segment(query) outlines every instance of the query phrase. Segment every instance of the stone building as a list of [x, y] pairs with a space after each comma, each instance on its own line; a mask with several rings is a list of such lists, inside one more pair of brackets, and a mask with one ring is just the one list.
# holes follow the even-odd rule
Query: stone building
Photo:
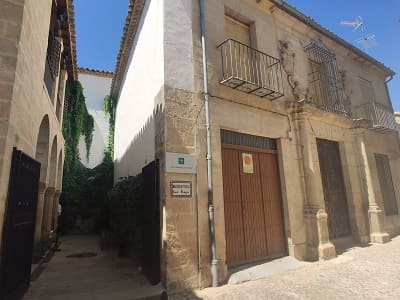
[[82, 136], [79, 143], [79, 153], [83, 165], [88, 168], [94, 168], [102, 162], [104, 157], [104, 153], [107, 149], [109, 132], [109, 123], [108, 118], [104, 111], [104, 100], [106, 96], [110, 94], [111, 85], [113, 73], [104, 71], [95, 70], [84, 68], [78, 68], [78, 78], [84, 90], [86, 104], [89, 114], [93, 116], [94, 120], [94, 130], [92, 143], [88, 158], [84, 137]]
[[[394, 74], [392, 70], [313, 21], [291, 6], [279, 0], [206, 1], [205, 12], [210, 121], [211, 125], [211, 153], [207, 154], [203, 80], [204, 76], [201, 45], [199, 1], [191, 0], [131, 0], [112, 88], [112, 95], [118, 98], [115, 135], [115, 177], [138, 174], [151, 160], [159, 161], [161, 278], [169, 291], [210, 286], [212, 279], [211, 273], [212, 259], [209, 214], [209, 197], [213, 195], [216, 249], [218, 281], [223, 282], [227, 277], [229, 268], [240, 264], [290, 255], [300, 260], [328, 259], [336, 256], [337, 250], [353, 243], [385, 243], [400, 232], [400, 218], [398, 211], [400, 187], [392, 183], [400, 181], [400, 159], [399, 140], [393, 111], [386, 84]], [[212, 193], [207, 186], [207, 160], [212, 159]]]
[[[72, 0], [15, 1], [1, 0], [0, 5], [0, 162], [0, 228], [3, 238], [0, 242], [3, 256], [1, 270], [5, 272], [7, 258], [5, 252], [19, 250], [13, 257], [20, 262], [15, 261], [13, 272], [25, 272], [18, 269], [31, 255], [25, 253], [23, 257], [17, 257], [29, 247], [29, 229], [19, 233], [13, 226], [16, 216], [25, 218], [36, 211], [36, 221], [32, 222], [35, 229], [34, 238], [35, 257], [40, 254], [41, 242], [46, 240], [57, 219], [57, 206], [62, 187], [62, 176], [64, 153], [64, 139], [62, 133], [62, 124], [66, 78], [77, 79], [74, 22]], [[37, 207], [31, 207], [26, 195], [18, 200], [16, 212], [12, 211], [13, 200], [10, 188], [14, 183], [10, 172], [13, 156], [13, 148], [40, 163], [40, 181], [38, 189]], [[29, 183], [26, 177], [19, 187], [24, 190], [24, 183]]]

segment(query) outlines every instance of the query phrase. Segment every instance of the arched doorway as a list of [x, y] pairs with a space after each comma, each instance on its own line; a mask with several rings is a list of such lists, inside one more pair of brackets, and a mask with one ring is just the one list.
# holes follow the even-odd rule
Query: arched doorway
[[50, 136], [49, 123], [49, 119], [47, 115], [45, 115], [42, 120], [39, 130], [38, 139], [37, 139], [35, 159], [41, 163], [41, 167], [40, 178], [41, 183], [45, 183], [46, 181], [49, 150], [49, 142]]
[[52, 216], [54, 203], [54, 198], [56, 190], [57, 168], [58, 167], [57, 160], [57, 135], [53, 138], [50, 155], [50, 160], [48, 168], [49, 172], [48, 182], [48, 186], [45, 192], [44, 199], [44, 205], [42, 226], [41, 233], [45, 243], [50, 232], [52, 228]]
[[43, 215], [44, 197], [47, 185], [46, 185], [48, 169], [49, 149], [50, 132], [49, 119], [46, 114], [43, 118], [39, 129], [36, 147], [35, 159], [41, 163], [40, 174], [40, 181], [36, 217], [36, 221], [34, 243], [34, 259], [40, 257], [41, 247], [41, 232]]
[[53, 226], [53, 228], [55, 228], [59, 225], [57, 225], [58, 217], [58, 206], [62, 188], [63, 168], [63, 153], [61, 150], [58, 156], [57, 176], [56, 185], [56, 193], [54, 198], [53, 207], [53, 212], [52, 214], [53, 218], [52, 222]]

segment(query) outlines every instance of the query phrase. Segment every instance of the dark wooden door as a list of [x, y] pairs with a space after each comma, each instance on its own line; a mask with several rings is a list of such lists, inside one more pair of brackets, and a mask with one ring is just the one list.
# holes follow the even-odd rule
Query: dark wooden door
[[377, 169], [378, 176], [382, 195], [385, 212], [386, 215], [398, 215], [398, 211], [397, 202], [395, 194], [393, 182], [390, 168], [389, 159], [387, 155], [375, 154], [375, 158]]
[[0, 299], [20, 299], [29, 287], [35, 226], [39, 182], [40, 174], [40, 163], [39, 163], [15, 148], [14, 147], [12, 159], [8, 194], [5, 213], [5, 220], [2, 238], [2, 244], [0, 276]]
[[143, 243], [142, 252], [142, 264], [143, 272], [152, 284], [156, 284], [160, 282], [160, 245], [161, 241], [160, 230], [160, 199], [159, 176], [159, 162], [157, 160], [152, 162], [142, 169], [143, 183], [143, 190], [142, 194], [143, 208], [142, 231], [142, 239]]
[[328, 225], [330, 238], [334, 239], [347, 236], [351, 234], [351, 230], [350, 226], [348, 208], [346, 193], [339, 150], [339, 145], [337, 142], [321, 139], [317, 139], [317, 145], [323, 188], [326, 211], [328, 215]]
[[[265, 151], [227, 145], [223, 145], [222, 149], [223, 181], [225, 217], [226, 251], [228, 265], [232, 266], [247, 262], [286, 255], [286, 247], [278, 166], [276, 154], [274, 151]], [[250, 158], [251, 166], [249, 169], [243, 161]]]

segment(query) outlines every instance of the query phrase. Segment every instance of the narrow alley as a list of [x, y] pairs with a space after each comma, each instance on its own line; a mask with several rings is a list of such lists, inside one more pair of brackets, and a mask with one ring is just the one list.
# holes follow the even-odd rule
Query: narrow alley
[[56, 252], [49, 262], [41, 265], [42, 271], [40, 275], [34, 274], [35, 280], [31, 282], [31, 286], [28, 293], [24, 297], [25, 300], [58, 300], [70, 299], [79, 300], [92, 300], [111, 299], [116, 300], [139, 299], [143, 298], [150, 299], [153, 294], [155, 299], [159, 299], [161, 288], [158, 286], [151, 286], [139, 271], [137, 266], [129, 258], [118, 258], [116, 252], [112, 250], [101, 250], [98, 236], [92, 236], [78, 235], [76, 236], [67, 236], [62, 238], [61, 251]]

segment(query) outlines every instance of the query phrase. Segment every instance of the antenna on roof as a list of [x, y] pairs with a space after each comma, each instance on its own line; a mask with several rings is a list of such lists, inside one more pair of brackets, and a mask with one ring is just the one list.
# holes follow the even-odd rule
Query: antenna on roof
[[362, 45], [365, 51], [366, 51], [370, 48], [376, 45], [376, 38], [375, 34], [367, 34], [357, 40], [356, 41]]
[[354, 28], [353, 31], [354, 32], [361, 28], [361, 32], [365, 31], [364, 30], [363, 24], [363, 20], [361, 16], [357, 16], [359, 17], [355, 20], [353, 21], [341, 21], [340, 24], [343, 25], [348, 26], [352, 26]]

